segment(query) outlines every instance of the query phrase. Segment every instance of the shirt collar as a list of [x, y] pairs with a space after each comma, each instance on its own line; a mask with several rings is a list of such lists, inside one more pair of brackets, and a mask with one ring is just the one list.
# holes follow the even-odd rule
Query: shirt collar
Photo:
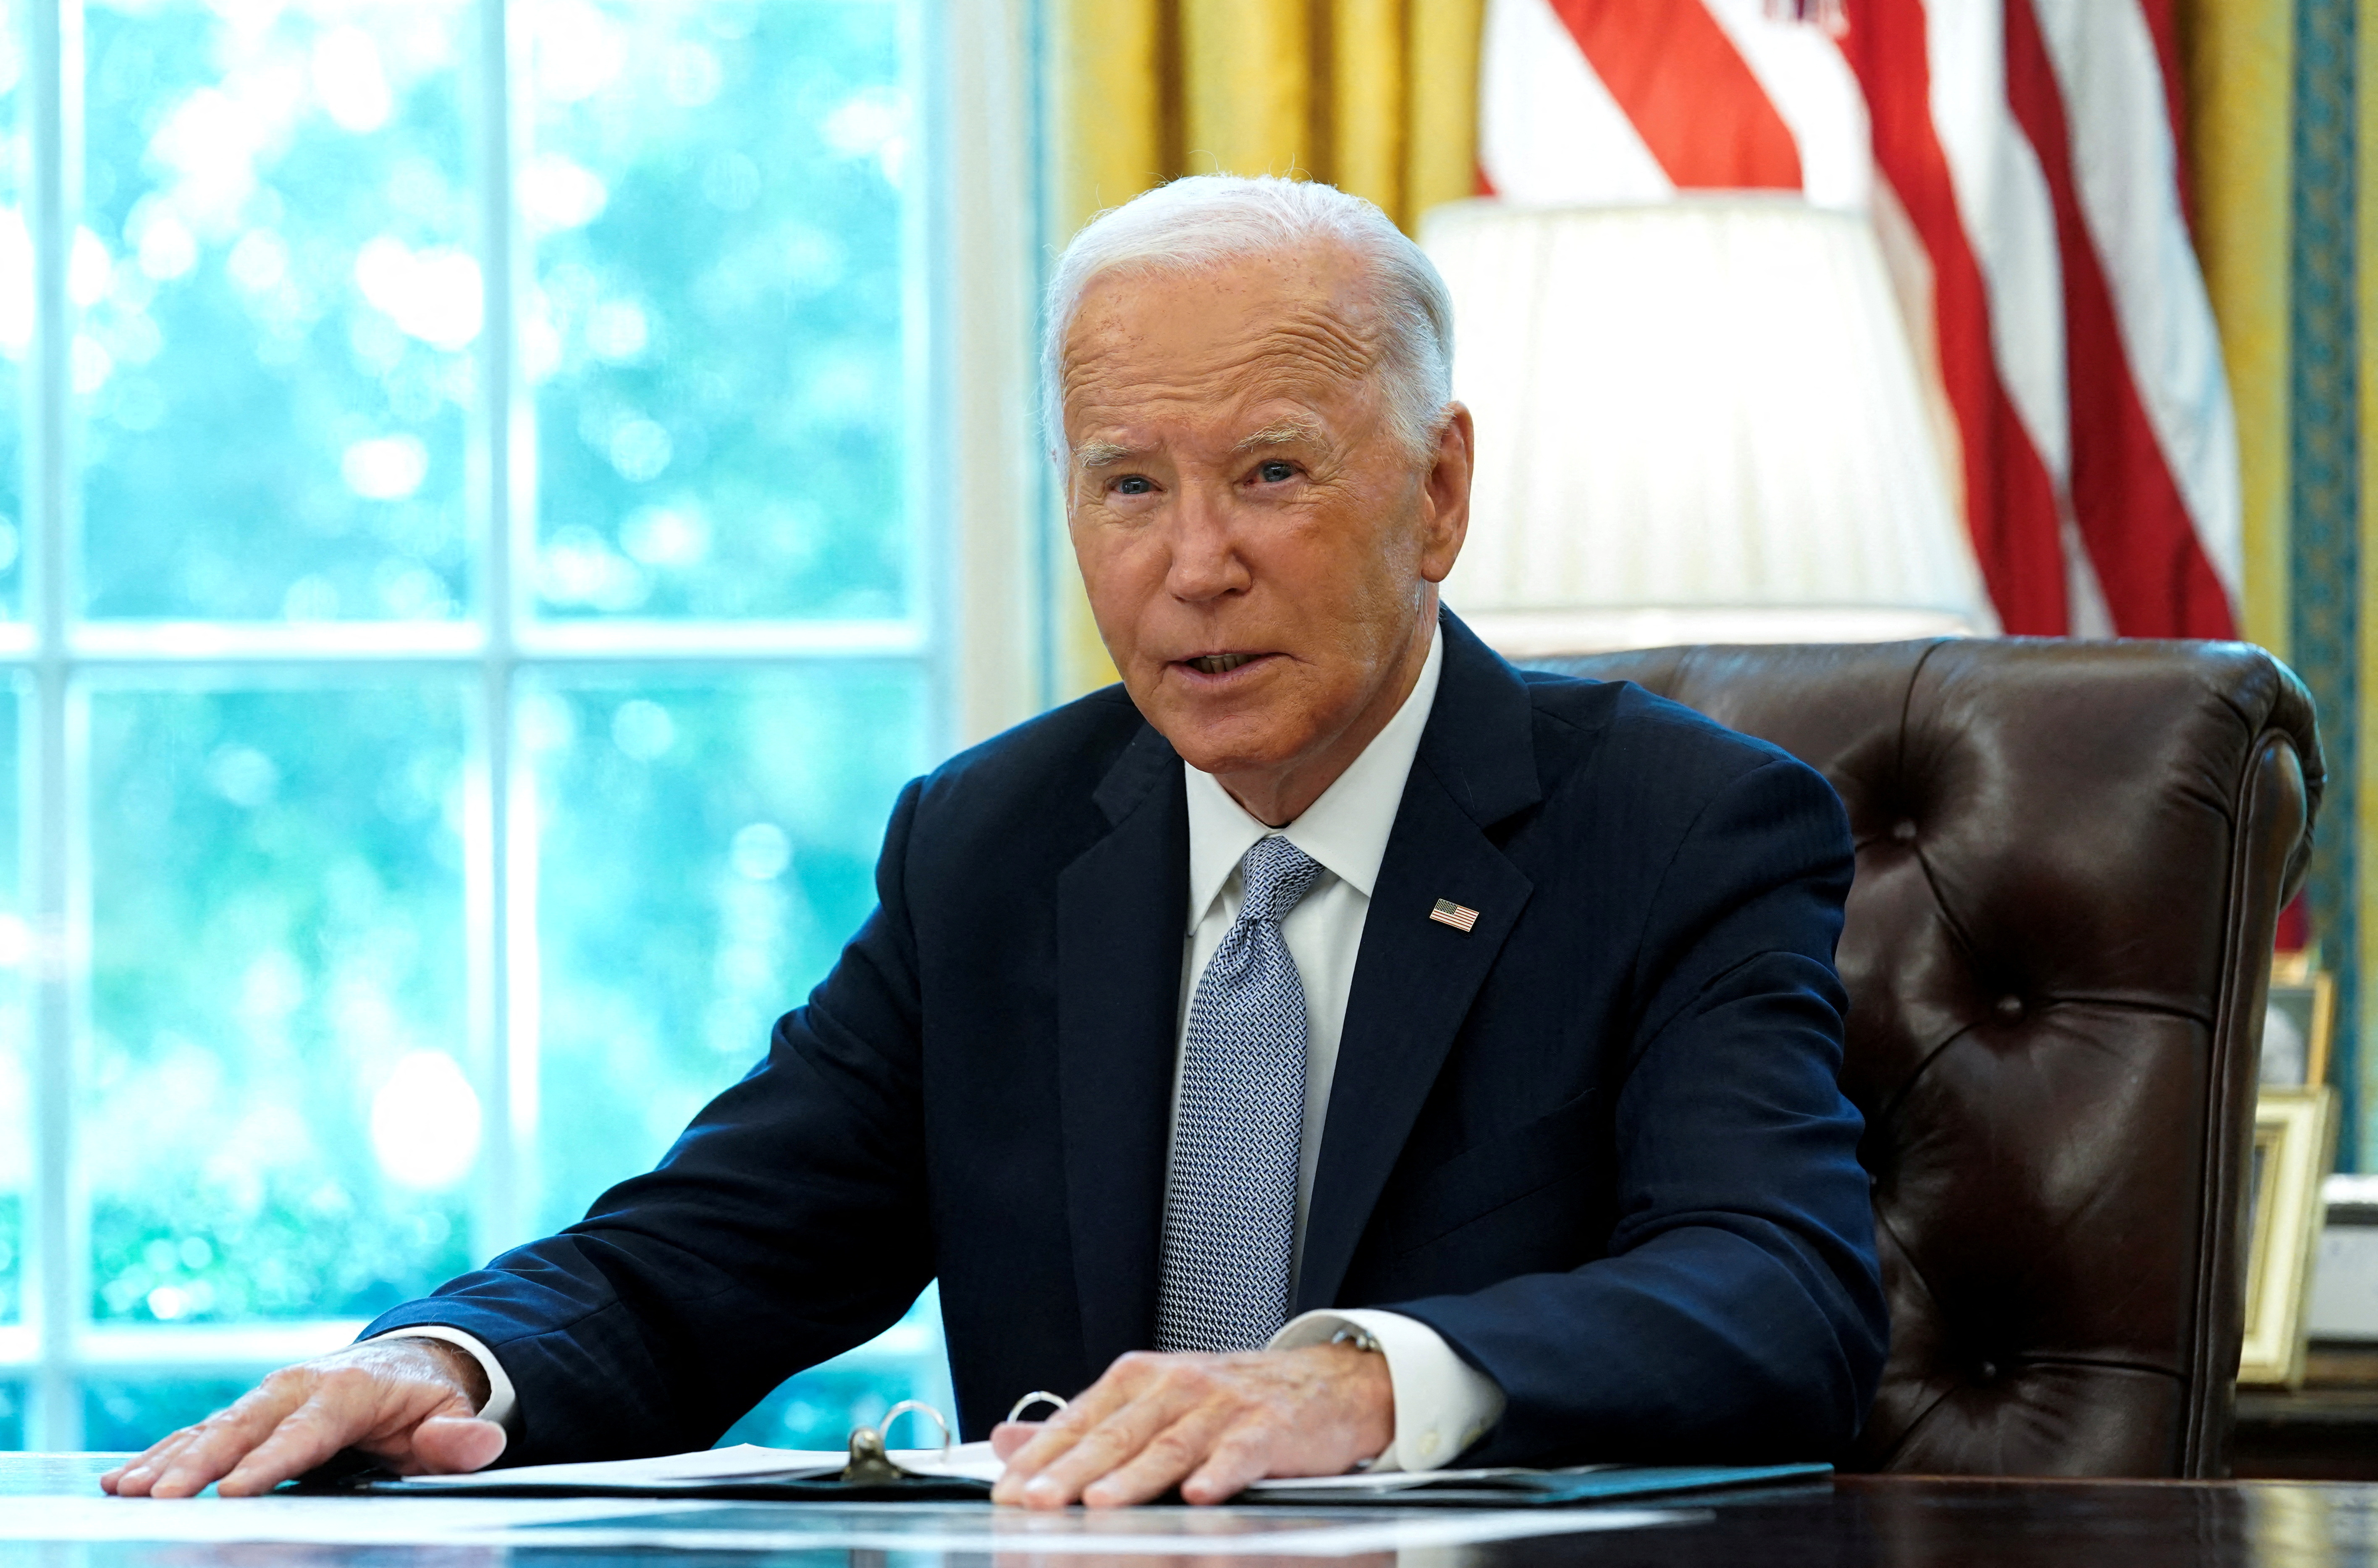
[[[1443, 654], [1442, 628], [1433, 630], [1431, 646], [1417, 682], [1398, 711], [1339, 777], [1300, 816], [1278, 832], [1368, 899], [1371, 893], [1438, 686]], [[1189, 826], [1190, 926], [1194, 928], [1220, 893], [1248, 848], [1274, 830], [1246, 812], [1212, 775], [1184, 764]]]

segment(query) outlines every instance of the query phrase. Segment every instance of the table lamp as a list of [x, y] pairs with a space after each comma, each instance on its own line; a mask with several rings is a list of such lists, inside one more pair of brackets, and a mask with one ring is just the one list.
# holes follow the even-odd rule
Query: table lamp
[[1454, 391], [1476, 414], [1477, 466], [1470, 535], [1444, 597], [1492, 645], [1511, 658], [1668, 643], [1868, 640], [1999, 630], [1952, 489], [1904, 325], [1868, 220], [1793, 199], [1725, 196], [1634, 207], [1528, 207], [1484, 200], [1451, 204], [1430, 214], [1423, 242], [1452, 291], [1457, 326]]

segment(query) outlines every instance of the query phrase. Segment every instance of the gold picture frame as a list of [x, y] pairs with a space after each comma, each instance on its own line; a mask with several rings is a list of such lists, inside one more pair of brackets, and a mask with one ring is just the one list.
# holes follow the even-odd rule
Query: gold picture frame
[[2334, 1025], [2335, 983], [2332, 976], [2314, 967], [2308, 952], [2276, 955], [2272, 969], [2261, 1047], [2261, 1078], [2265, 1086], [2318, 1084], [2325, 1082]]
[[2333, 1162], [2336, 1131], [2336, 1095], [2326, 1084], [2296, 1087], [2264, 1086], [2258, 1096], [2249, 1175], [2246, 1248], [2248, 1263], [2239, 1383], [2293, 1388], [2301, 1385], [2305, 1369], [2305, 1327], [2312, 1262], [2321, 1231], [2321, 1182]]

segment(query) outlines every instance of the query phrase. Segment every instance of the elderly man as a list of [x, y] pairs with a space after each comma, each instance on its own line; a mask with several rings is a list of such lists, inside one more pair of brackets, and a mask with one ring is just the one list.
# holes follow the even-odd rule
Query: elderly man
[[1836, 1088], [1844, 1002], [1832, 962], [1852, 863], [1844, 811], [1821, 779], [1788, 758], [1628, 687], [1521, 675], [1438, 607], [1468, 523], [1472, 425], [1448, 393], [1449, 305], [1427, 259], [1372, 206], [1320, 185], [1215, 177], [1180, 181], [1101, 217], [1075, 239], [1052, 281], [1043, 374], [1073, 542], [1099, 628], [1123, 680], [963, 754], [903, 792], [886, 832], [875, 910], [807, 1005], [779, 1022], [767, 1059], [701, 1113], [659, 1167], [605, 1194], [584, 1221], [384, 1316], [359, 1346], [293, 1369], [106, 1478], [117, 1493], [257, 1492], [352, 1445], [407, 1472], [665, 1452], [707, 1444], [781, 1378], [868, 1339], [938, 1277], [963, 1429], [979, 1437], [1027, 1390], [1078, 1395], [1045, 1426], [1000, 1426], [1001, 1501], [1049, 1506], [1228, 1499], [1251, 1480], [1385, 1465], [1830, 1455], [1854, 1437], [1880, 1371], [1886, 1335], [1855, 1113]]

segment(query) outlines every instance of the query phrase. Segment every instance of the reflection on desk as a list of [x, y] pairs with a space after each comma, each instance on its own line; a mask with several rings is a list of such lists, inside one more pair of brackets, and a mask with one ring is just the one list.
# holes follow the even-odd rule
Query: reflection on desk
[[[2276, 1482], [2081, 1481], [1848, 1476], [1829, 1486], [1697, 1500], [1691, 1510], [1658, 1510], [1667, 1522], [1640, 1527], [1343, 1554], [1312, 1555], [1316, 1524], [1280, 1532], [1279, 1510], [1164, 1511], [1198, 1516], [1191, 1528], [1137, 1510], [1051, 1525], [1056, 1533], [1098, 1534], [1100, 1551], [1056, 1553], [1027, 1526], [1014, 1549], [965, 1551], [900, 1549], [903, 1562], [1024, 1568], [1213, 1564], [1215, 1568], [1249, 1568], [1260, 1562], [1342, 1563], [1348, 1568], [1713, 1568], [1748, 1563], [1790, 1568], [2128, 1568], [2132, 1564], [2378, 1567], [2378, 1485]], [[540, 1568], [602, 1562], [651, 1568], [671, 1557], [698, 1557], [704, 1568], [786, 1559], [775, 1543], [787, 1517], [815, 1518], [814, 1504], [710, 1507], [703, 1550], [625, 1550], [580, 1539], [577, 1526], [548, 1527], [501, 1547], [269, 1546], [170, 1542], [116, 1542], [70, 1547], [0, 1545], [0, 1563], [72, 1564], [79, 1568], [450, 1568], [510, 1561]], [[106, 1457], [0, 1455], [0, 1497], [90, 1496]], [[878, 1568], [886, 1557], [881, 1549], [802, 1551], [803, 1568]], [[1279, 1531], [1286, 1542], [1274, 1557], [1248, 1551], [1247, 1535]], [[1180, 1549], [1186, 1534], [1205, 1536], [1192, 1551]], [[378, 1507], [375, 1500], [340, 1500], [358, 1509]], [[987, 1505], [955, 1510], [980, 1519]]]

